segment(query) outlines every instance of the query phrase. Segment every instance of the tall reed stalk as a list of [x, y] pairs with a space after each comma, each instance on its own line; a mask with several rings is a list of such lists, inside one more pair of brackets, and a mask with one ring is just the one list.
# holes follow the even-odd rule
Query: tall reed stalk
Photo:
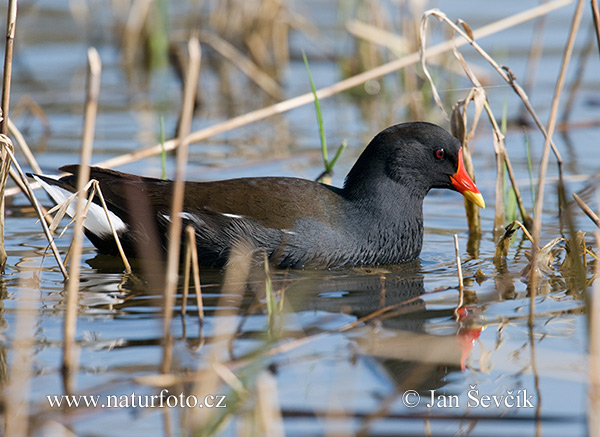
[[[17, 0], [9, 0], [7, 18], [7, 28], [5, 48], [4, 69], [2, 88], [1, 108], [2, 112], [2, 119], [0, 123], [0, 132], [4, 135], [8, 135], [10, 92], [11, 88], [12, 66], [13, 51], [17, 13]], [[0, 214], [0, 273], [4, 274], [7, 257], [4, 241], [4, 212], [5, 206], [4, 189], [10, 167], [10, 161], [5, 149], [0, 152], [0, 157], [2, 161], [0, 176]]]
[[[202, 141], [208, 138], [287, 111], [314, 102], [314, 94], [310, 92], [282, 102], [235, 117], [225, 121], [191, 133], [186, 139], [189, 144]], [[317, 97], [321, 99], [326, 98], [360, 85], [366, 82], [396, 71], [419, 62], [420, 58], [419, 52], [414, 52], [403, 57], [323, 88], [316, 91]], [[572, 0], [556, 0], [513, 15], [477, 29], [472, 32], [473, 39], [479, 40], [485, 37], [507, 29], [570, 4]], [[96, 164], [105, 167], [113, 167], [122, 165], [160, 154], [163, 149], [161, 143], [148, 148], [109, 159]], [[445, 41], [427, 48], [425, 52], [425, 58], [437, 56], [455, 48], [468, 44], [468, 40], [457, 40], [455, 41]], [[164, 147], [167, 151], [175, 149], [179, 143], [177, 138], [164, 143]]]
[[551, 141], [555, 128], [559, 104], [566, 78], [566, 71], [569, 64], [584, 8], [584, 0], [578, 0], [573, 16], [570, 33], [565, 48], [562, 62], [556, 85], [549, 118], [540, 168], [538, 189], [537, 192], [537, 201], [535, 206], [534, 219], [532, 234], [534, 241], [532, 249], [532, 267], [530, 277], [530, 306], [529, 323], [531, 327], [534, 322], [534, 309], [536, 293], [539, 282], [539, 270], [537, 267], [537, 259], [542, 223], [544, 192], [546, 184], [546, 175], [549, 157]]
[[[199, 142], [211, 137], [293, 109], [314, 102], [314, 94], [310, 92], [261, 109], [255, 110], [191, 133], [185, 139], [189, 143]], [[394, 72], [419, 62], [420, 58], [419, 52], [414, 52], [398, 59], [369, 70], [316, 91], [316, 95], [321, 99], [326, 98], [360, 85], [366, 82]], [[479, 40], [485, 37], [510, 28], [544, 15], [570, 4], [573, 0], [554, 0], [489, 24], [473, 31], [472, 35], [473, 39]], [[178, 139], [171, 139], [163, 144], [159, 144], [134, 152], [125, 154], [96, 163], [97, 166], [106, 167], [115, 167], [157, 155], [161, 154], [164, 150], [169, 151], [175, 149], [179, 143]], [[433, 57], [469, 43], [465, 40], [456, 40], [454, 41], [445, 41], [427, 48], [425, 52], [425, 57]], [[10, 196], [20, 193], [19, 189], [9, 188], [6, 195]]]
[[201, 59], [201, 51], [198, 39], [194, 36], [188, 43], [189, 62], [185, 80], [185, 92], [183, 98], [183, 107], [180, 128], [180, 142], [177, 152], [177, 164], [174, 185], [171, 215], [171, 225], [169, 231], [168, 256], [164, 300], [164, 323], [163, 327], [164, 345], [161, 369], [163, 373], [169, 372], [171, 365], [171, 358], [172, 340], [170, 334], [170, 325], [175, 298], [178, 276], [182, 228], [182, 219], [180, 213], [182, 212], [184, 200], [185, 170], [187, 164], [189, 140], [189, 135], [192, 119]]
[[[85, 206], [86, 200], [83, 195], [78, 195], [76, 203], [75, 227], [73, 231], [73, 240], [71, 246], [71, 252], [72, 259], [69, 266], [69, 277], [66, 290], [66, 307], [64, 325], [63, 366], [63, 381], [65, 393], [72, 394], [74, 390], [74, 373], [76, 366], [75, 341], [76, 320], [78, 307], [79, 285], [79, 273], [81, 262], [83, 235], [82, 231], [84, 219], [83, 211]], [[89, 167], [91, 160], [98, 100], [100, 88], [101, 60], [95, 48], [89, 48], [88, 53], [88, 67], [85, 109], [84, 127], [81, 156], [81, 164], [77, 179], [77, 191], [82, 193], [89, 179]]]

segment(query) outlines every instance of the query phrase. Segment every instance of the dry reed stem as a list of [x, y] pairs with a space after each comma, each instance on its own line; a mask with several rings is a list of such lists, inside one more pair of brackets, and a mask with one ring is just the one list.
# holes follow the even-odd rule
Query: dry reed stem
[[[394, 310], [406, 305], [408, 305], [422, 298], [423, 296], [446, 290], [448, 288], [443, 288], [424, 293], [425, 294], [411, 298], [404, 301], [386, 306], [366, 315], [339, 328], [321, 332], [303, 337], [294, 339], [276, 346], [266, 351], [263, 357], [271, 357], [282, 354], [285, 354], [297, 348], [328, 335], [346, 332], [373, 319], [384, 315], [385, 314], [389, 315]], [[228, 367], [233, 370], [246, 366], [252, 362], [251, 359], [243, 358], [238, 360], [228, 363]]]
[[[83, 209], [79, 210], [77, 208], [75, 215], [67, 225], [61, 234], [65, 233], [67, 228], [71, 223], [75, 223], [74, 232], [78, 232], [81, 233], [82, 229], [81, 227], [77, 228], [77, 220], [80, 215], [84, 221], [87, 216], [87, 214], [93, 202], [94, 192], [92, 189], [88, 194], [88, 196], [84, 203]], [[69, 248], [65, 257], [64, 264], [69, 264], [75, 245], [77, 244], [77, 240], [73, 238], [70, 243]], [[77, 201], [81, 195], [81, 197], [83, 200], [83, 195], [86, 191], [86, 187], [93, 185], [88, 181], [83, 188], [82, 186], [80, 191], [76, 192], [82, 194], [73, 196], [76, 202], [76, 208], [77, 206]], [[82, 245], [81, 244], [82, 239], [81, 237], [78, 244]], [[70, 278], [72, 275], [72, 271], [70, 271]], [[55, 222], [59, 222], [56, 219]]]
[[534, 331], [534, 326], [530, 325], [528, 330], [529, 335], [530, 357], [530, 365], [534, 380], [535, 396], [536, 402], [535, 417], [534, 421], [536, 425], [536, 437], [542, 437], [541, 427], [543, 422], [541, 418], [541, 414], [543, 401], [543, 398], [540, 386], [540, 377], [537, 364], [535, 349], [537, 338]]
[[106, 203], [100, 186], [98, 182], [94, 180], [94, 185], [98, 196], [101, 202], [101, 205], [104, 210], [110, 228], [118, 250], [124, 264], [126, 274], [132, 273], [132, 269], [121, 243], [117, 232], [114, 226], [110, 217], [109, 210]]
[[[200, 370], [197, 377], [193, 378], [193, 386], [191, 392], [200, 396], [204, 396], [208, 393], [215, 393], [221, 380], [239, 392], [240, 388], [236, 381], [239, 381], [232, 372], [234, 370], [230, 363], [224, 364], [220, 360], [226, 353], [228, 343], [229, 345], [237, 332], [230, 329], [232, 323], [231, 319], [238, 315], [240, 305], [248, 283], [248, 278], [254, 253], [254, 247], [241, 240], [231, 248], [222, 283], [221, 295], [217, 304], [213, 318], [215, 322], [210, 351], [207, 360], [209, 367], [205, 370]], [[189, 414], [186, 419], [185, 428], [189, 433], [193, 434], [205, 427], [214, 411], [205, 408], [203, 409], [188, 409]], [[228, 369], [223, 369], [224, 365]]]
[[463, 305], [464, 301], [464, 290], [463, 279], [462, 268], [459, 249], [458, 236], [454, 233], [454, 242], [457, 270], [458, 281], [459, 295], [457, 306], [454, 311], [455, 317], [458, 321], [459, 316], [458, 311]]
[[[56, 205], [47, 212], [48, 217], [54, 214], [51, 222], [49, 226], [51, 232], [55, 232], [62, 219], [67, 215], [67, 211], [69, 206], [72, 202], [80, 193], [78, 192], [73, 192], [70, 196], [61, 203]], [[71, 218], [71, 221], [64, 227], [63, 231], [58, 235], [59, 239], [63, 235], [67, 228], [74, 222], [74, 218]], [[91, 181], [86, 184], [84, 188], [85, 193], [92, 185]]]
[[229, 61], [271, 97], [276, 100], [282, 99], [285, 94], [283, 90], [278, 83], [274, 80], [234, 46], [213, 32], [201, 32], [198, 36], [199, 40], [210, 46], [216, 51]]
[[[473, 138], [483, 107], [485, 100], [485, 93], [479, 82], [473, 75], [473, 80], [475, 87], [470, 90], [465, 98], [457, 103], [452, 107], [451, 124], [452, 134], [461, 142], [463, 149], [463, 160], [465, 169], [470, 176], [475, 181], [474, 169], [469, 149], [469, 142]], [[481, 223], [479, 209], [476, 205], [465, 199], [464, 203], [468, 222], [470, 236], [475, 236], [479, 239], [481, 235]], [[468, 121], [467, 108], [472, 101], [475, 106], [473, 121], [470, 131], [468, 128]], [[467, 74], [471, 77], [471, 72], [459, 53], [455, 49], [455, 53], [463, 65]]]
[[[475, 112], [473, 124], [469, 133], [463, 142], [467, 144], [474, 135], [481, 112], [485, 107], [494, 132], [494, 148], [496, 156], [497, 173], [496, 184], [496, 198], [494, 232], [501, 230], [504, 226], [505, 215], [504, 210], [504, 165], [506, 165], [516, 199], [523, 221], [529, 225], [532, 221], [525, 209], [520, 192], [505, 145], [504, 136], [499, 128], [488, 103], [485, 91], [480, 82], [455, 45], [453, 52], [460, 63], [464, 71], [475, 87], [464, 100], [462, 117], [465, 131], [467, 127], [466, 107], [471, 100], [475, 103]], [[469, 224], [471, 230], [471, 217], [476, 217], [480, 235], [481, 231], [479, 216], [479, 209], [474, 205], [468, 202], [467, 214], [470, 219]], [[474, 173], [469, 152], [464, 156], [466, 170], [473, 177]], [[467, 24], [461, 20], [460, 22], [470, 36], [471, 31]], [[422, 38], [425, 32], [422, 21]], [[435, 84], [431, 81], [431, 85], [435, 90]], [[452, 116], [456, 115], [454, 110]]]
[[410, 43], [408, 39], [404, 37], [370, 24], [357, 20], [349, 20], [345, 26], [347, 31], [354, 36], [374, 44], [380, 45], [386, 47], [396, 54], [406, 52], [406, 49], [410, 47]]
[[[235, 129], [271, 116], [283, 113], [295, 108], [314, 102], [312, 91], [294, 98], [232, 118], [228, 120], [194, 132], [187, 136], [186, 141], [192, 143], [202, 141], [215, 135]], [[323, 99], [360, 85], [370, 80], [375, 79], [419, 62], [421, 56], [417, 51], [406, 56], [336, 83], [330, 86], [317, 90], [317, 98]], [[510, 28], [570, 4], [574, 0], [555, 0], [555, 1], [541, 5], [513, 15], [477, 29], [473, 33], [474, 39], [480, 39], [503, 30]], [[148, 148], [96, 163], [97, 166], [106, 167], [115, 167], [162, 153], [163, 145], [158, 144]], [[458, 47], [468, 44], [465, 40], [455, 42], [447, 41], [428, 48], [425, 52], [425, 57], [433, 57], [452, 49], [454, 45]], [[170, 151], [177, 147], [177, 140], [173, 139], [164, 143], [164, 150]]]
[[144, 27], [147, 21], [153, 1], [151, 0], [136, 0], [132, 2], [123, 31], [121, 47], [122, 53], [122, 58], [125, 64], [129, 65], [133, 64], [136, 52], [141, 45], [140, 41], [142, 37]]
[[[211, 391], [202, 389], [209, 384], [214, 388], [215, 384], [211, 377], [210, 373], [215, 373], [235, 390], [239, 391], [237, 386], [232, 379], [219, 369], [223, 364], [213, 360], [210, 369], [191, 372], [184, 375], [160, 374], [133, 378], [138, 383], [157, 387], [173, 385], [184, 382], [194, 382], [197, 387], [202, 385], [201, 389], [195, 389], [191, 392], [202, 394], [211, 393]], [[339, 328], [321, 332], [292, 340], [280, 344], [270, 349], [264, 353], [263, 358], [271, 357], [287, 353], [324, 336], [346, 332], [373, 319], [385, 315], [389, 317], [395, 315], [392, 311], [406, 305], [410, 305], [424, 296], [420, 295], [379, 309]], [[250, 260], [244, 255], [244, 250], [235, 261], [226, 271], [226, 276], [231, 276], [232, 281], [224, 281], [223, 293], [229, 294], [234, 293], [239, 295], [244, 291], [238, 289], [246, 284], [238, 279], [248, 273]], [[229, 322], [221, 316], [234, 314], [235, 311], [227, 307], [222, 301], [215, 306], [219, 309], [214, 317], [217, 323], [213, 338], [220, 338], [219, 344], [213, 344], [212, 357], [218, 356], [218, 352], [214, 350], [222, 346], [228, 340], [221, 338], [230, 334], [220, 334]], [[226, 363], [225, 366], [233, 376], [233, 371], [243, 368], [256, 362], [256, 357], [251, 358], [243, 358]], [[444, 287], [424, 293], [428, 295], [447, 290], [449, 288]], [[194, 414], [203, 412], [196, 409]], [[209, 357], [209, 361], [214, 359]], [[201, 424], [205, 422], [197, 422]]]
[[0, 132], [4, 135], [8, 135], [9, 106], [10, 100], [12, 69], [12, 63], [14, 42], [17, 13], [17, 0], [9, 0], [8, 4], [6, 36], [3, 79], [2, 88], [2, 100], [1, 98], [2, 119], [0, 125]]
[[527, 65], [525, 78], [523, 82], [529, 96], [531, 96], [537, 73], [542, 53], [543, 45], [544, 30], [546, 22], [546, 15], [539, 17], [534, 24], [533, 35], [533, 41], [530, 47], [529, 55], [527, 58]]
[[184, 265], [185, 267], [183, 296], [181, 308], [181, 314], [185, 317], [187, 301], [189, 291], [190, 269], [193, 269], [193, 275], [195, 292], [200, 329], [202, 329], [204, 318], [204, 312], [203, 307], [201, 287], [196, 239], [196, 235], [193, 226], [188, 225], [185, 230], [187, 240]]
[[535, 244], [533, 238], [526, 227], [520, 222], [515, 220], [511, 225], [518, 225], [524, 233], [524, 234], [529, 241], [533, 244]]
[[[444, 22], [461, 35], [498, 73], [513, 89], [521, 99], [530, 114], [538, 127], [546, 139], [550, 139], [550, 144], [558, 162], [560, 172], [562, 163], [562, 158], [538, 117], [534, 109], [530, 104], [528, 96], [519, 84], [518, 84], [514, 75], [507, 67], [501, 67], [487, 52], [483, 50], [475, 40], [477, 38], [476, 33], [472, 31], [462, 20], [461, 23], [465, 29], [464, 30], [448, 19], [446, 15], [437, 9], [426, 11], [422, 19], [422, 28], [421, 32], [422, 36], [426, 35], [426, 23], [430, 15], [433, 16], [439, 20]], [[434, 89], [434, 96], [436, 101], [446, 116], [446, 112], [437, 93]], [[425, 72], [426, 68], [424, 58], [426, 56], [422, 56], [422, 64]], [[425, 45], [425, 40], [422, 40], [421, 50], [422, 52]], [[427, 71], [426, 76], [430, 79], [429, 73]], [[456, 43], [456, 48], [460, 45]]]
[[191, 262], [193, 274], [195, 291], [197, 307], [198, 311], [199, 323], [201, 328], [204, 320], [204, 314], [201, 285], [199, 265], [195, 231], [192, 227], [188, 227], [186, 230], [188, 234], [189, 241], [189, 245], [191, 250]]
[[41, 225], [50, 247], [61, 271], [65, 280], [68, 279], [68, 273], [63, 263], [59, 252], [47, 222], [43, 211], [24, 173], [11, 150], [8, 146], [9, 143], [11, 148], [13, 146], [8, 137], [0, 137], [0, 143], [2, 143], [7, 153], [7, 156], [16, 168], [17, 174], [25, 187], [25, 191], [30, 199], [33, 207], [40, 221]]
[[174, 434], [172, 433], [171, 416], [171, 408], [163, 408], [162, 416], [163, 415], [164, 416], [163, 427], [163, 435], [166, 437], [170, 437]]
[[8, 256], [5, 247], [4, 232], [5, 222], [4, 218], [6, 185], [9, 173], [11, 169], [10, 164], [9, 154], [14, 148], [9, 138], [3, 135], [1, 140], [2, 146], [0, 153], [1, 162], [0, 163], [0, 274], [5, 274], [5, 266]]
[[[591, 288], [592, 294], [588, 300], [589, 340], [589, 382], [588, 389], [589, 405], [587, 410], [588, 420], [588, 428], [590, 431], [590, 435], [596, 437], [600, 436], [600, 262], [596, 262], [595, 267], [595, 280]], [[600, 254], [600, 231], [595, 231], [595, 237], [597, 250]]]
[[600, 12], [598, 6], [597, 0], [591, 0], [591, 5], [594, 23], [595, 30], [597, 39], [599, 53], [600, 55]]
[[[73, 234], [72, 253], [72, 260], [69, 267], [70, 273], [66, 291], [66, 305], [64, 325], [63, 366], [63, 381], [65, 393], [72, 394], [74, 390], [74, 372], [76, 367], [75, 358], [75, 345], [74, 338], [75, 334], [79, 287], [79, 273], [81, 262], [83, 235], [82, 231], [84, 219], [82, 212], [85, 200], [82, 196], [78, 196], [76, 206], [76, 222]], [[88, 48], [88, 66], [87, 87], [81, 157], [81, 165], [77, 180], [77, 190], [80, 192], [89, 180], [89, 166], [91, 159], [98, 99], [100, 88], [101, 60], [95, 48]]]
[[590, 55], [592, 51], [594, 42], [592, 36], [594, 30], [591, 26], [589, 36], [584, 39], [587, 41], [581, 52], [580, 52], [576, 70], [573, 76], [573, 80], [569, 89], [568, 96], [564, 106], [561, 118], [561, 124], [567, 123], [569, 119], [576, 100], [577, 93], [579, 90], [583, 81], [586, 66]]
[[[35, 173], [42, 174], [42, 171], [33, 153], [29, 147], [24, 137], [20, 131], [10, 118], [8, 120], [8, 128], [9, 132], [17, 142], [26, 160]], [[13, 180], [18, 186], [20, 191], [24, 193], [29, 199], [32, 202], [27, 189], [18, 174], [11, 167], [10, 171], [10, 175]], [[48, 220], [52, 220], [47, 215], [45, 208], [41, 207], [44, 217]]]
[[[407, 53], [410, 45], [407, 39], [392, 32], [380, 28], [376, 26], [356, 20], [350, 20], [346, 25], [346, 30], [354, 36], [376, 45], [386, 48], [398, 57], [403, 56]], [[463, 74], [463, 70], [447, 63], [443, 63], [443, 68], [448, 71], [458, 74]], [[406, 87], [412, 92], [419, 92], [417, 83], [412, 83]], [[485, 73], [481, 67], [471, 65], [471, 69], [478, 72], [478, 74], [484, 75]], [[442, 65], [440, 63], [430, 59], [429, 63], [435, 65]], [[421, 100], [417, 101], [421, 106]], [[412, 78], [407, 80], [412, 82]]]
[[29, 425], [29, 401], [33, 362], [34, 362], [34, 349], [36, 341], [36, 326], [40, 305], [39, 299], [40, 295], [38, 287], [34, 287], [22, 276], [19, 284], [17, 304], [15, 315], [14, 337], [12, 341], [11, 352], [12, 358], [9, 364], [8, 373], [9, 377], [7, 386], [3, 387], [4, 423], [4, 435], [8, 436], [25, 437], [29, 435], [28, 431]]
[[187, 307], [187, 302], [189, 291], [189, 283], [191, 267], [191, 244], [189, 234], [190, 227], [193, 231], [193, 226], [189, 225], [185, 229], [186, 235], [187, 237], [185, 249], [184, 266], [183, 293], [180, 313], [184, 319], [185, 318]]
[[[42, 126], [44, 133], [49, 133], [50, 127], [48, 117], [40, 105], [40, 104], [33, 100], [31, 96], [27, 95], [21, 97], [17, 103], [11, 110], [11, 116], [9, 119], [12, 124], [12, 119], [16, 119], [21, 116], [24, 112], [28, 111], [29, 114], [39, 121]], [[11, 129], [11, 127], [9, 123], [9, 133]]]
[[[257, 110], [232, 118], [228, 120], [191, 133], [186, 140], [190, 143], [199, 142], [211, 137], [290, 110], [314, 102], [314, 95], [310, 92], [303, 95]], [[420, 58], [418, 51], [411, 54], [318, 90], [317, 95], [320, 100], [360, 85], [368, 81], [385, 75], [419, 62]], [[523, 23], [556, 10], [569, 4], [574, 0], [555, 0], [497, 21], [473, 31], [473, 39], [480, 39]], [[177, 147], [177, 139], [172, 139], [162, 144], [157, 144], [148, 148], [99, 162], [94, 165], [101, 167], [116, 167], [160, 154], [163, 150], [170, 151]], [[425, 52], [426, 57], [431, 57], [439, 55], [447, 51], [467, 44], [465, 40], [453, 42], [447, 41], [428, 48]], [[523, 100], [526, 106], [534, 118], [538, 127], [545, 135], [545, 129], [535, 114], [525, 93], [515, 81], [510, 83]], [[9, 197], [20, 193], [20, 189], [8, 188], [5, 195]], [[41, 187], [38, 183], [32, 183], [32, 187], [36, 189]]]
[[[533, 220], [527, 212], [524, 206], [521, 195], [510, 159], [506, 149], [504, 138], [488, 103], [486, 101], [485, 105], [486, 111], [495, 132], [494, 145], [498, 147], [503, 157], [503, 163], [505, 166], [514, 191], [516, 200], [522, 219], [527, 227], [532, 227]], [[501, 170], [502, 176], [504, 173], [504, 167]], [[498, 167], [498, 171], [500, 171], [500, 167]]]
[[35, 173], [41, 174], [42, 170], [38, 164], [33, 153], [29, 147], [24, 137], [20, 131], [10, 118], [8, 121], [8, 128], [9, 132], [13, 137], [16, 141], [20, 148], [26, 160]]
[[594, 213], [594, 212], [577, 194], [573, 193], [572, 195], [578, 205], [585, 214], [593, 221], [596, 226], [600, 228], [600, 217]]
[[168, 255], [164, 299], [164, 323], [163, 328], [164, 344], [161, 368], [162, 373], [168, 373], [171, 366], [171, 356], [172, 340], [170, 334], [170, 325], [178, 278], [182, 220], [180, 213], [183, 209], [185, 181], [185, 168], [187, 163], [189, 140], [189, 133], [191, 125], [201, 60], [201, 51], [199, 42], [196, 37], [192, 37], [188, 44], [189, 62], [185, 80], [182, 114], [180, 128], [180, 143], [177, 153], [177, 159], [176, 174], [174, 182], [173, 197], [171, 216], [171, 225], [169, 231]]
[[257, 399], [256, 410], [258, 417], [258, 430], [260, 435], [271, 436], [285, 436], [284, 430], [282, 414], [280, 405], [278, 401], [277, 386], [277, 379], [268, 371], [263, 371], [257, 379], [256, 385]]
[[[0, 133], [7, 136], [8, 130], [9, 108], [12, 71], [12, 63], [17, 11], [17, 0], [9, 0], [8, 4], [6, 36], [4, 64], [1, 105]], [[5, 200], [4, 196], [7, 173], [10, 171], [10, 165], [7, 159], [6, 149], [3, 149], [0, 153], [2, 173], [0, 173], [0, 194], [2, 194], [0, 201], [0, 273], [4, 274], [7, 257], [4, 241], [4, 221]]]
[[535, 269], [537, 254], [536, 246], [539, 246], [542, 221], [546, 173], [548, 164], [549, 154], [551, 139], [555, 129], [559, 103], [566, 77], [566, 71], [570, 61], [576, 36], [580, 23], [584, 7], [584, 0], [578, 0], [573, 16], [570, 33], [564, 51], [563, 60], [557, 81], [553, 98], [551, 108], [540, 168], [539, 180], [532, 233], [535, 243], [532, 249], [532, 268], [530, 278], [530, 303], [531, 307], [529, 323], [533, 327], [534, 317], [534, 309], [536, 290], [539, 281], [537, 268]]

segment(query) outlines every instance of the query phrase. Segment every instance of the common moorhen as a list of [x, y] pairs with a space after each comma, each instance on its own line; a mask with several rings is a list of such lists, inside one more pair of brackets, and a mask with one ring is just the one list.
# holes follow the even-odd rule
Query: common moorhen
[[[199, 260], [202, 265], [223, 266], [227, 261], [232, 247], [239, 243], [267, 253], [271, 261], [280, 267], [306, 267], [329, 268], [353, 265], [393, 264], [416, 259], [420, 254], [423, 236], [422, 202], [431, 188], [455, 189], [472, 202], [484, 209], [483, 197], [464, 169], [460, 142], [439, 126], [424, 122], [412, 122], [392, 126], [379, 133], [363, 152], [347, 176], [342, 189], [304, 179], [281, 177], [244, 178], [210, 182], [186, 182], [182, 218], [184, 227], [189, 224], [195, 229]], [[126, 253], [131, 256], [145, 256], [151, 250], [165, 251], [170, 222], [173, 182], [123, 173], [107, 169], [91, 167], [91, 178], [98, 180], [109, 209], [112, 221], [119, 235]], [[94, 203], [85, 221], [85, 233], [101, 253], [116, 253], [116, 248], [104, 211]], [[79, 165], [67, 165], [60, 169], [72, 174], [59, 179], [38, 175], [33, 175], [58, 204], [75, 191]]]

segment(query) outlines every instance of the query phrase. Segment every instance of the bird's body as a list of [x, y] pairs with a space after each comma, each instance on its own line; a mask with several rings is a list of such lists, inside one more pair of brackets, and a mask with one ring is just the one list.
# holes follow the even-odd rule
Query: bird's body
[[[233, 248], [238, 245], [266, 252], [272, 262], [281, 267], [313, 267], [326, 268], [354, 265], [394, 264], [418, 258], [421, 250], [423, 234], [422, 202], [429, 189], [437, 187], [459, 190], [476, 201], [482, 198], [462, 167], [460, 144], [443, 129], [428, 123], [406, 123], [389, 128], [379, 134], [365, 150], [347, 177], [342, 189], [303, 179], [277, 177], [245, 178], [211, 182], [185, 182], [184, 208], [180, 214], [184, 226], [191, 225], [195, 230], [199, 260], [202, 265], [224, 266]], [[174, 182], [132, 175], [92, 166], [89, 177], [98, 180], [126, 252], [138, 257], [166, 249]], [[86, 234], [101, 252], [116, 253], [116, 247], [106, 219], [102, 230], [103, 211], [90, 212], [96, 219], [86, 218]], [[35, 176], [58, 203], [75, 189], [78, 166], [66, 166], [61, 169], [73, 174], [57, 180], [44, 176]]]

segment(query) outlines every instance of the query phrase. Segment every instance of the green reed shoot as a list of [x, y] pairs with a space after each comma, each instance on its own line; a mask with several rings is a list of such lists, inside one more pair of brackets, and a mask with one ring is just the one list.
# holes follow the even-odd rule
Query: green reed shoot
[[[511, 223], [517, 219], [517, 203], [516, 194], [512, 185], [511, 184], [507, 191], [506, 186], [506, 182], [509, 178], [508, 175], [508, 171], [505, 164], [504, 190], [506, 193], [506, 201], [505, 205], [506, 217], [506, 223]], [[500, 127], [502, 135], [506, 136], [507, 128], [507, 103], [505, 102], [503, 106], [501, 122]]]
[[322, 153], [325, 170], [321, 176], [331, 173], [335, 164], [343, 151], [348, 144], [344, 141], [337, 150], [333, 159], [329, 162], [328, 155], [327, 146], [324, 128], [322, 113], [314, 82], [307, 57], [303, 50], [302, 54], [314, 98], [314, 101], [322, 149]]
[[536, 191], [534, 183], [532, 163], [530, 150], [529, 139], [525, 132], [525, 142], [527, 157], [528, 167], [530, 186], [530, 190], [532, 198], [532, 204], [535, 209], [536, 203]]
[[265, 282], [265, 291], [267, 310], [268, 319], [270, 323], [269, 322], [269, 326], [276, 315], [277, 309], [278, 308], [276, 299], [272, 284], [271, 278], [269, 273], [268, 264], [265, 264], [266, 275]]

